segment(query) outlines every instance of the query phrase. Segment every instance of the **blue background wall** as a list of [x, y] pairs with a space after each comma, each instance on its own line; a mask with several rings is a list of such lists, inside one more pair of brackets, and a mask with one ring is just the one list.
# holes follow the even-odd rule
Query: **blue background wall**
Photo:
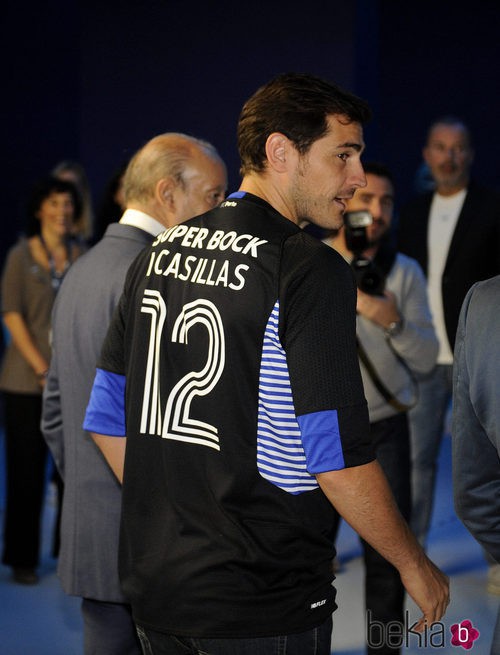
[[28, 11], [25, 4], [8, 0], [2, 22], [3, 100], [2, 141], [4, 157], [3, 218], [0, 260], [23, 226], [21, 204], [33, 180], [64, 158], [81, 160], [89, 173], [95, 204], [115, 167], [155, 134], [169, 130], [184, 131], [213, 141], [228, 164], [231, 189], [239, 184], [235, 131], [241, 104], [260, 85], [279, 72], [298, 69], [327, 77], [368, 99], [376, 116], [366, 130], [367, 158], [383, 159], [395, 170], [400, 201], [410, 195], [428, 122], [444, 113], [461, 114], [470, 124], [478, 146], [474, 172], [487, 183], [498, 186], [500, 136], [497, 126], [500, 9], [492, 2], [476, 2], [472, 8], [460, 9], [452, 2], [369, 0], [325, 2], [310, 0], [299, 6], [289, 2], [246, 3], [174, 0], [84, 1], [51, 0]]

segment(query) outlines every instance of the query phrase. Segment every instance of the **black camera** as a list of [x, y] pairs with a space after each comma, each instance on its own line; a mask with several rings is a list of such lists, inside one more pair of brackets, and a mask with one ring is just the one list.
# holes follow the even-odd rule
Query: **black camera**
[[385, 284], [385, 276], [375, 263], [361, 254], [370, 246], [367, 236], [366, 231], [367, 226], [371, 225], [373, 221], [372, 215], [365, 210], [346, 212], [344, 215], [344, 223], [346, 247], [354, 256], [351, 262], [351, 267], [353, 268], [358, 288], [370, 295], [383, 295]]

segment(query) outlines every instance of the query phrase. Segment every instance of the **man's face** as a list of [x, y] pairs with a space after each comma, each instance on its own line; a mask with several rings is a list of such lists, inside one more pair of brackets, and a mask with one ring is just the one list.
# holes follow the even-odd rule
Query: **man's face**
[[220, 204], [225, 198], [227, 187], [227, 176], [225, 166], [221, 160], [210, 156], [204, 153], [199, 153], [186, 168], [183, 174], [184, 187], [179, 189], [176, 221], [181, 222], [210, 210]]
[[360, 159], [364, 146], [361, 124], [355, 122], [347, 123], [345, 117], [332, 115], [328, 119], [329, 129], [326, 135], [314, 142], [310, 148], [303, 156], [298, 155], [296, 168], [291, 177], [291, 185], [289, 190], [293, 215], [299, 221], [306, 220], [326, 229], [338, 229], [342, 224], [347, 199], [351, 198], [356, 189], [364, 186], [366, 182]]
[[366, 228], [366, 233], [368, 241], [371, 246], [377, 245], [382, 237], [389, 229], [392, 219], [394, 203], [394, 191], [393, 186], [389, 179], [370, 173], [366, 173], [366, 186], [356, 191], [352, 199], [347, 202], [347, 211], [368, 210], [372, 216], [374, 222]]
[[423, 150], [423, 155], [426, 162], [436, 183], [437, 190], [444, 193], [453, 193], [468, 185], [469, 173], [473, 158], [473, 152], [470, 146], [467, 132], [461, 124], [449, 125], [437, 124], [430, 133], [427, 144]]

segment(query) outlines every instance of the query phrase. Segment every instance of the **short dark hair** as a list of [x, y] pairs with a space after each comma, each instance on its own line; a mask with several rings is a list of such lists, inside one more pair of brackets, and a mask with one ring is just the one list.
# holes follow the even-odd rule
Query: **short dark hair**
[[458, 116], [452, 115], [445, 115], [438, 118], [432, 122], [427, 131], [426, 138], [426, 143], [428, 143], [432, 132], [438, 125], [445, 125], [449, 127], [457, 127], [461, 128], [465, 135], [467, 139], [469, 147], [473, 149], [473, 142], [472, 135], [468, 126], [464, 120]]
[[265, 146], [268, 136], [274, 132], [280, 132], [290, 139], [301, 155], [305, 154], [314, 142], [326, 134], [328, 130], [327, 116], [340, 115], [347, 117], [348, 121], [364, 124], [371, 119], [371, 111], [368, 104], [362, 99], [336, 85], [316, 76], [300, 73], [285, 73], [274, 78], [255, 92], [243, 106], [239, 119], [237, 132], [238, 146], [241, 163], [240, 171], [243, 175], [251, 171], [261, 172], [265, 169], [266, 161]]
[[390, 169], [383, 163], [375, 161], [369, 161], [367, 162], [363, 162], [363, 167], [365, 174], [370, 174], [385, 178], [389, 180], [394, 187], [394, 180], [393, 175]]
[[74, 209], [74, 216], [73, 220], [77, 221], [81, 214], [82, 208], [81, 197], [75, 185], [69, 181], [60, 179], [52, 175], [49, 175], [38, 180], [33, 186], [26, 205], [27, 221], [26, 229], [28, 237], [40, 233], [41, 226], [37, 214], [44, 200], [49, 197], [52, 193], [69, 193], [72, 198]]

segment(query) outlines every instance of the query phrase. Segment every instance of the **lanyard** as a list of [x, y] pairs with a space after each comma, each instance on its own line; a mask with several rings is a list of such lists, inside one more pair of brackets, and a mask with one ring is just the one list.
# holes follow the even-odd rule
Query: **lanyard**
[[[52, 289], [57, 293], [62, 283], [64, 277], [70, 265], [70, 256], [66, 259], [63, 271], [57, 272], [54, 259], [41, 233], [40, 232], [39, 237], [48, 259]], [[69, 241], [67, 241], [65, 245], [67, 254], [70, 255], [71, 247]]]

